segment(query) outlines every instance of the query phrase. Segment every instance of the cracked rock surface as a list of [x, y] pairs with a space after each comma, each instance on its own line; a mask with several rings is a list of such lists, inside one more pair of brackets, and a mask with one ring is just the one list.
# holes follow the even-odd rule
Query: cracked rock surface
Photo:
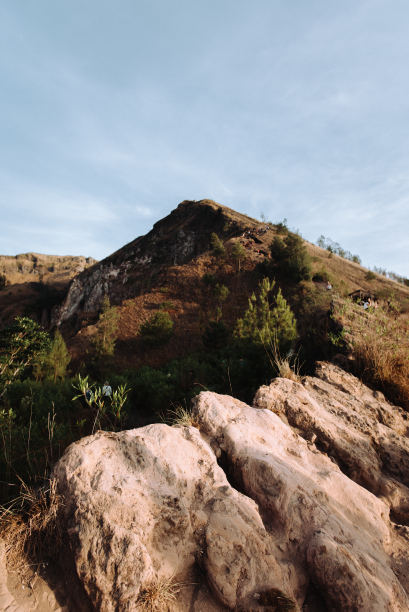
[[[252, 611], [289, 609], [317, 612], [326, 611], [403, 612], [409, 609], [408, 587], [409, 545], [408, 527], [403, 519], [407, 519], [406, 422], [401, 411], [334, 366], [322, 363], [317, 377], [306, 379], [302, 384], [279, 378], [257, 392], [254, 408], [230, 397], [204, 391], [194, 400], [193, 413], [199, 427], [171, 427], [160, 424], [118, 433], [99, 432], [70, 446], [53, 471], [65, 498], [67, 518], [77, 572], [96, 610], [139, 610], [142, 594], [166, 577], [184, 583], [169, 611], [209, 612], [230, 609]], [[395, 523], [389, 518], [391, 508]]]

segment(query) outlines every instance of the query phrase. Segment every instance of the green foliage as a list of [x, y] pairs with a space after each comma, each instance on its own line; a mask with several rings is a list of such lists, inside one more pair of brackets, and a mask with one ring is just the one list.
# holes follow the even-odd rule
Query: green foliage
[[313, 274], [312, 280], [315, 282], [327, 282], [331, 280], [331, 278], [328, 272], [325, 268], [322, 268], [317, 271]]
[[229, 289], [223, 284], [217, 283], [213, 288], [213, 295], [217, 303], [220, 304], [224, 302], [227, 298], [229, 294]]
[[282, 294], [279, 288], [270, 305], [269, 297], [275, 286], [275, 281], [271, 280], [266, 277], [260, 282], [257, 296], [253, 293], [248, 302], [248, 307], [243, 317], [237, 320], [236, 327], [234, 333], [235, 337], [257, 344], [265, 346], [273, 345], [278, 347], [280, 351], [287, 351], [297, 336], [295, 317]]
[[205, 273], [202, 277], [202, 281], [206, 287], [210, 287], [214, 286], [217, 282], [217, 277], [214, 275], [209, 273]]
[[71, 359], [64, 340], [60, 332], [57, 329], [49, 350], [40, 352], [34, 361], [33, 372], [36, 379], [48, 378], [54, 380], [65, 378], [68, 365]]
[[224, 245], [222, 241], [217, 234], [213, 232], [210, 237], [210, 241], [212, 252], [212, 253], [216, 258], [220, 258], [224, 257], [225, 253], [225, 249]]
[[18, 379], [26, 375], [38, 355], [50, 349], [50, 336], [36, 322], [27, 317], [16, 317], [13, 325], [3, 330], [0, 334], [0, 397], [4, 394], [6, 387], [10, 384], [12, 380]]
[[238, 241], [234, 241], [234, 242], [231, 249], [231, 256], [233, 260], [235, 263], [237, 271], [240, 272], [241, 267], [241, 263], [246, 257], [246, 252], [242, 244]]
[[282, 222], [280, 222], [275, 226], [277, 234], [287, 235], [289, 232], [287, 221], [287, 220], [285, 217]]
[[165, 300], [165, 301], [159, 304], [159, 309], [162, 310], [170, 310], [175, 309], [175, 303], [170, 300]]
[[296, 282], [311, 279], [311, 262], [302, 238], [297, 234], [289, 232], [284, 239], [280, 237], [275, 237], [270, 247], [271, 256], [273, 261], [273, 266], [279, 269], [281, 274]]
[[161, 311], [156, 313], [140, 327], [140, 334], [144, 343], [148, 346], [154, 347], [162, 345], [169, 341], [173, 333], [173, 322], [168, 312], [164, 311]]
[[118, 322], [119, 316], [117, 308], [110, 305], [109, 297], [105, 294], [102, 304], [102, 310], [96, 328], [96, 332], [92, 339], [93, 346], [98, 357], [110, 355], [113, 355], [115, 349], [115, 345], [118, 335]]
[[220, 321], [210, 321], [206, 327], [204, 332], [202, 336], [202, 340], [204, 347], [213, 350], [220, 350], [226, 346], [230, 338], [230, 333], [228, 329], [224, 323]]
[[93, 423], [92, 434], [97, 426], [99, 429], [106, 428], [110, 430], [115, 430], [121, 427], [123, 419], [125, 415], [124, 407], [131, 389], [125, 384], [121, 384], [115, 389], [113, 389], [111, 395], [107, 395], [104, 391], [104, 387], [89, 383], [88, 376], [82, 377], [79, 375], [72, 385], [78, 393], [72, 398], [72, 402], [81, 399], [95, 412]]
[[376, 274], [370, 270], [368, 270], [365, 275], [365, 280], [370, 281], [375, 280], [376, 278]]

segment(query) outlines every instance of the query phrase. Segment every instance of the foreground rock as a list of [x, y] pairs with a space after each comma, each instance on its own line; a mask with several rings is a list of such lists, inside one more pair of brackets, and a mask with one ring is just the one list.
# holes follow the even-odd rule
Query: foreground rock
[[[172, 428], [162, 424], [120, 433], [102, 432], [71, 445], [54, 470], [65, 501], [77, 572], [97, 610], [143, 610], [142, 599], [164, 590], [164, 578], [183, 583], [175, 601], [160, 604], [160, 610], [206, 612], [228, 609], [248, 610], [301, 609], [316, 612], [321, 610], [352, 611], [408, 611], [409, 601], [407, 593], [408, 539], [405, 527], [394, 528], [389, 519], [389, 505], [395, 504], [402, 516], [406, 516], [403, 502], [405, 459], [395, 458], [392, 477], [380, 470], [377, 479], [369, 466], [383, 449], [371, 450], [370, 422], [365, 435], [350, 413], [343, 426], [355, 442], [355, 464], [351, 456], [349, 474], [362, 484], [342, 472], [335, 459], [317, 448], [319, 422], [326, 432], [332, 422], [334, 440], [341, 437], [341, 392], [350, 398], [346, 384], [359, 384], [351, 377], [344, 380], [344, 388], [321, 371], [321, 379], [308, 379], [304, 385], [281, 379], [258, 391], [255, 409], [229, 397], [207, 392], [196, 398], [193, 411], [198, 427]], [[400, 440], [404, 448], [405, 421], [397, 410], [362, 386], [360, 391], [372, 414], [383, 404], [381, 435], [391, 458], [394, 452], [386, 440]], [[315, 386], [327, 389], [325, 397], [309, 391]], [[300, 427], [316, 413], [315, 427]], [[329, 408], [338, 401], [338, 416]], [[382, 494], [382, 500], [364, 487]], [[293, 419], [289, 406], [295, 406]], [[400, 501], [395, 503], [395, 490]]]

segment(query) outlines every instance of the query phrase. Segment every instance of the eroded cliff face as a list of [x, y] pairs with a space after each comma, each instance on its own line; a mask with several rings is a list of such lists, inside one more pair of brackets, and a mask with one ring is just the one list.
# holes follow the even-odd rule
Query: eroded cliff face
[[408, 426], [405, 413], [335, 366], [322, 363], [315, 377], [308, 377], [300, 384], [282, 378], [259, 390], [252, 408], [230, 397], [204, 392], [197, 397], [192, 408], [195, 427], [171, 427], [161, 424], [118, 433], [99, 432], [70, 446], [53, 471], [65, 498], [67, 518], [77, 572], [96, 610], [142, 610], [141, 596], [164, 579], [172, 578], [184, 584], [168, 610], [202, 612], [230, 609], [245, 610], [274, 610], [400, 612], [409, 610], [409, 499]]
[[25, 253], [14, 256], [10, 256], [0, 255], [0, 274], [5, 276], [7, 284], [18, 284], [32, 282], [43, 282], [48, 283], [68, 281], [75, 276], [79, 274], [89, 267], [95, 264], [96, 260], [90, 257], [76, 256], [65, 256], [49, 255], [34, 253]]

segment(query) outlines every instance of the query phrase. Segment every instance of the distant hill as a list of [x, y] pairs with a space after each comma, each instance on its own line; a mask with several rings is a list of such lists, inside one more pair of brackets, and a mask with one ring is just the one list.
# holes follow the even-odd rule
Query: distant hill
[[17, 315], [27, 314], [40, 321], [45, 325], [49, 324], [51, 308], [63, 299], [71, 279], [97, 262], [93, 258], [78, 256], [62, 256], [33, 253], [25, 253], [14, 256], [0, 255], [0, 326], [8, 323]]

